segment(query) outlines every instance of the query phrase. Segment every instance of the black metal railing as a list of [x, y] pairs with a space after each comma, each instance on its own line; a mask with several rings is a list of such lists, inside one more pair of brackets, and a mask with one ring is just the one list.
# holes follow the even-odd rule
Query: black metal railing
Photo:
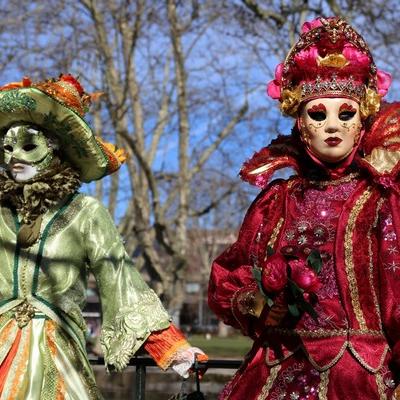
[[[139, 400], [145, 400], [146, 379], [147, 367], [158, 367], [154, 360], [148, 357], [135, 357], [130, 360], [129, 365], [136, 367], [135, 392], [132, 399]], [[242, 362], [241, 360], [232, 360], [212, 359], [205, 362], [199, 363], [198, 366], [199, 369], [208, 369], [206, 370], [215, 369], [235, 369], [239, 368]], [[104, 359], [100, 358], [95, 359], [91, 359], [90, 361], [92, 365], [99, 365], [104, 364]]]

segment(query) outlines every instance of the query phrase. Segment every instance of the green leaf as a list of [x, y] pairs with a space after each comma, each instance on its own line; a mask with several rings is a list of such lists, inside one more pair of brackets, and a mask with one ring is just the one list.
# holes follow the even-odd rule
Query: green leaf
[[268, 299], [268, 297], [264, 291], [263, 289], [262, 282], [262, 270], [258, 267], [253, 267], [252, 272], [254, 278], [257, 284], [259, 290], [262, 295]]
[[270, 256], [274, 254], [274, 251], [272, 247], [268, 245], [266, 251], [267, 256]]
[[309, 303], [303, 299], [303, 300], [299, 302], [299, 305], [303, 311], [304, 310], [307, 313], [317, 322], [318, 322], [318, 315], [313, 306]]
[[257, 283], [258, 288], [260, 292], [266, 299], [267, 305], [271, 308], [274, 303], [274, 302], [265, 292], [262, 285], [262, 270], [258, 267], [254, 267], [252, 270], [253, 276], [255, 280]]
[[303, 296], [304, 290], [299, 287], [292, 279], [288, 279], [288, 287], [292, 295], [295, 299], [301, 298], [302, 300]]
[[300, 312], [298, 308], [297, 304], [288, 304], [288, 310], [292, 316], [298, 317], [300, 314]]
[[308, 264], [317, 274], [320, 272], [323, 265], [323, 262], [321, 257], [319, 251], [315, 250], [312, 250], [306, 260]]
[[252, 273], [254, 278], [257, 282], [261, 282], [262, 278], [262, 270], [260, 268], [256, 267], [255, 266], [252, 270]]

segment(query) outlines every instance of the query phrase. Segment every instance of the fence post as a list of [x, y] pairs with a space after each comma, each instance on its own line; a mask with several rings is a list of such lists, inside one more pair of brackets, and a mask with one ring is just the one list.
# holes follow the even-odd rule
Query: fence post
[[138, 363], [136, 367], [136, 380], [135, 384], [136, 388], [136, 395], [135, 399], [138, 400], [145, 400], [145, 395], [146, 375], [146, 366], [143, 364]]

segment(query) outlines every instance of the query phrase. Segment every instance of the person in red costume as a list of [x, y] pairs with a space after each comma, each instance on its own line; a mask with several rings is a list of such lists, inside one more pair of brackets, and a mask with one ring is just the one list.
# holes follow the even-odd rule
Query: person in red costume
[[[268, 86], [268, 95], [280, 101], [281, 112], [296, 119], [291, 136], [281, 136], [244, 163], [241, 172], [242, 179], [263, 189], [248, 210], [237, 240], [214, 261], [209, 284], [209, 305], [221, 320], [254, 339], [254, 344], [237, 373], [220, 394], [219, 399], [239, 400], [318, 399], [340, 400], [395, 399], [400, 359], [400, 188], [398, 180], [400, 165], [400, 103], [386, 104], [380, 102], [391, 83], [390, 75], [377, 69], [367, 45], [360, 35], [342, 19], [333, 17], [305, 23], [299, 40], [276, 70], [275, 78]], [[283, 167], [292, 167], [297, 174], [286, 180], [269, 181], [273, 173]]]

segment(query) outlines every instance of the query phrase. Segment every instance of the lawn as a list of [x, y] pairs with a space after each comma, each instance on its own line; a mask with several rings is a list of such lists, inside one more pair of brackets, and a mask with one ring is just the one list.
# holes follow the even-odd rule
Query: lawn
[[214, 335], [208, 340], [204, 334], [195, 334], [189, 336], [189, 340], [192, 345], [200, 348], [208, 354], [210, 358], [224, 358], [241, 359], [250, 349], [253, 341], [246, 337], [239, 335], [235, 335], [222, 338]]

